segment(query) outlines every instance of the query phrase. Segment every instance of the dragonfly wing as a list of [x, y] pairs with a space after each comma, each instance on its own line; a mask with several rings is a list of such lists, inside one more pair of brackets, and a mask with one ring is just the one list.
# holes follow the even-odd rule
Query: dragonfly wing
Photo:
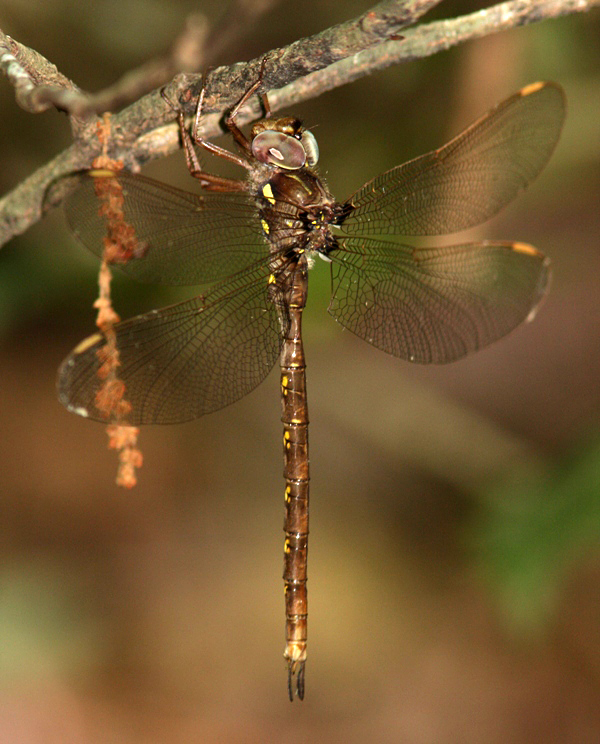
[[[134, 425], [153, 423], [177, 423], [193, 419], [226, 406], [250, 392], [265, 378], [277, 360], [286, 326], [285, 313], [273, 303], [273, 290], [268, 283], [268, 270], [262, 267], [247, 275], [219, 285], [206, 294], [164, 309], [152, 311], [115, 325], [116, 341], [120, 362], [116, 375], [125, 385], [124, 397], [133, 407], [123, 423]], [[59, 370], [58, 385], [59, 399], [69, 410], [100, 421], [106, 420], [95, 404], [103, 382], [99, 375], [104, 337], [96, 334], [80, 344], [66, 359]]]
[[565, 115], [565, 97], [561, 87], [553, 83], [535, 83], [523, 89], [497, 106], [443, 147], [390, 170], [367, 183], [347, 201], [350, 214], [341, 227], [345, 233], [377, 236], [392, 235], [442, 235], [470, 228], [490, 218], [509, 202], [538, 175], [549, 159], [559, 138]]
[[518, 243], [481, 243], [422, 249], [370, 239], [351, 238], [343, 240], [343, 250], [331, 252], [333, 291], [329, 312], [336, 320], [360, 337], [387, 353], [416, 363], [446, 363], [456, 360], [501, 338], [525, 320], [531, 319], [547, 289], [550, 277], [549, 260], [529, 245]]
[[116, 241], [126, 253], [123, 261], [117, 262], [123, 271], [138, 281], [169, 285], [197, 285], [219, 280], [238, 272], [269, 254], [253, 198], [245, 192], [223, 194], [207, 192], [196, 195], [136, 174], [98, 170], [81, 173], [73, 177], [78, 183], [65, 201], [65, 211], [70, 228], [86, 247], [99, 256], [103, 256], [107, 239]]

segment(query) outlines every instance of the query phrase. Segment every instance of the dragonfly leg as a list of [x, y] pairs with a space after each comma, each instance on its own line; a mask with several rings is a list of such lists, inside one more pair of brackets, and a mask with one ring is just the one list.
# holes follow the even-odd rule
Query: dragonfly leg
[[[187, 168], [191, 175], [199, 181], [203, 188], [213, 191], [226, 192], [238, 192], [247, 190], [247, 185], [245, 181], [221, 177], [205, 172], [200, 165], [194, 145], [190, 134], [185, 126], [185, 119], [184, 114], [180, 111], [178, 118], [180, 133], [184, 150]], [[197, 143], [203, 146], [212, 144], [204, 141], [200, 141]], [[221, 148], [217, 148], [218, 151], [232, 155], [228, 151]], [[240, 158], [240, 164], [248, 168], [248, 164]], [[218, 156], [221, 152], [214, 152], [211, 148], [204, 147]]]
[[[163, 87], [160, 92], [163, 99], [176, 113], [187, 167], [191, 175], [199, 181], [202, 187], [208, 190], [222, 192], [238, 192], [247, 190], [247, 185], [245, 181], [226, 178], [213, 175], [204, 171], [199, 162], [192, 138], [185, 125], [185, 116], [183, 112], [175, 107], [173, 103], [168, 99]], [[215, 148], [219, 151], [214, 154], [221, 154], [220, 150], [233, 158], [237, 157], [222, 148]], [[248, 168], [248, 163], [240, 158], [238, 163]], [[203, 139], [198, 144], [202, 145], [207, 144]], [[234, 162], [238, 162], [237, 158]]]
[[[248, 161], [244, 158], [231, 152], [226, 149], [212, 143], [201, 136], [200, 131], [200, 124], [206, 88], [203, 82], [196, 109], [192, 131], [193, 142], [199, 146], [215, 155], [225, 159], [247, 169], [251, 167]], [[242, 134], [243, 140], [242, 149], [247, 153], [251, 153], [251, 148], [246, 138]], [[188, 134], [188, 141], [190, 139]]]
[[[268, 55], [265, 55], [262, 60], [257, 80], [248, 88], [242, 97], [229, 112], [226, 116], [224, 122], [236, 142], [246, 154], [251, 155], [251, 144], [236, 123], [236, 119], [240, 110], [254, 94], [258, 92], [263, 84], [264, 72]], [[266, 118], [270, 117], [271, 111], [266, 93], [260, 92], [260, 96]]]
[[249, 168], [249, 163], [244, 159], [199, 137], [196, 130], [197, 126], [198, 113], [201, 109], [204, 92], [203, 87], [197, 108], [196, 121], [194, 128], [194, 139], [190, 134], [185, 125], [185, 116], [183, 112], [175, 107], [173, 103], [168, 99], [163, 87], [161, 94], [164, 101], [176, 112], [187, 168], [191, 175], [198, 180], [203, 188], [213, 191], [226, 192], [237, 192], [247, 190], [247, 185], [245, 181], [221, 177], [205, 172], [200, 165], [194, 145], [195, 143], [214, 154], [229, 160], [242, 167]]
[[[243, 95], [225, 117], [225, 124], [235, 141], [247, 157], [235, 154], [205, 139], [200, 133], [200, 124], [206, 89], [206, 85], [203, 83], [197, 105], [191, 136], [185, 125], [185, 114], [173, 104], [166, 96], [165, 89], [161, 89], [161, 95], [170, 108], [177, 112], [179, 127], [187, 165], [190, 174], [200, 182], [203, 188], [214, 191], [225, 192], [237, 192], [247, 190], [247, 186], [245, 181], [219, 177], [203, 171], [196, 153], [195, 144], [214, 155], [220, 157], [248, 170], [252, 167], [250, 160], [253, 159], [251, 145], [248, 139], [237, 125], [235, 121], [240, 110], [253, 94], [257, 92], [263, 83], [264, 71], [268, 54], [262, 60], [258, 78]], [[261, 99], [267, 118], [271, 113], [266, 93], [260, 93]]]

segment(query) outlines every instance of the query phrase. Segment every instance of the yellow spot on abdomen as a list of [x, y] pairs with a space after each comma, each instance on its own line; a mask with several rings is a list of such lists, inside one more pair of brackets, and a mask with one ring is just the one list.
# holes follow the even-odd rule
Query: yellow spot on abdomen
[[264, 233], [268, 235], [270, 231], [270, 229], [269, 225], [267, 221], [263, 219], [261, 219], [261, 225], [263, 229]]

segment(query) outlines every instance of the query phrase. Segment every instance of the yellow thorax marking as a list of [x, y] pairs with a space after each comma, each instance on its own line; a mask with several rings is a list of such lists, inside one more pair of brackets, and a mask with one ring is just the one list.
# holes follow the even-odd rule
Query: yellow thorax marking
[[263, 195], [268, 202], [272, 204], [276, 203], [271, 185], [268, 183], [266, 183], [262, 190]]

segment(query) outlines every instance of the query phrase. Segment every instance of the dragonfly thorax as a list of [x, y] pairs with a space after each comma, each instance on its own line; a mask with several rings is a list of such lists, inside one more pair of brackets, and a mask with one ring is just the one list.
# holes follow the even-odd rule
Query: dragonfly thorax
[[255, 192], [265, 236], [272, 247], [272, 252], [293, 250], [300, 253], [328, 253], [335, 241], [331, 233], [330, 226], [339, 208], [324, 182], [311, 169], [303, 168], [296, 171], [276, 170], [267, 181], [262, 181], [255, 184]]

